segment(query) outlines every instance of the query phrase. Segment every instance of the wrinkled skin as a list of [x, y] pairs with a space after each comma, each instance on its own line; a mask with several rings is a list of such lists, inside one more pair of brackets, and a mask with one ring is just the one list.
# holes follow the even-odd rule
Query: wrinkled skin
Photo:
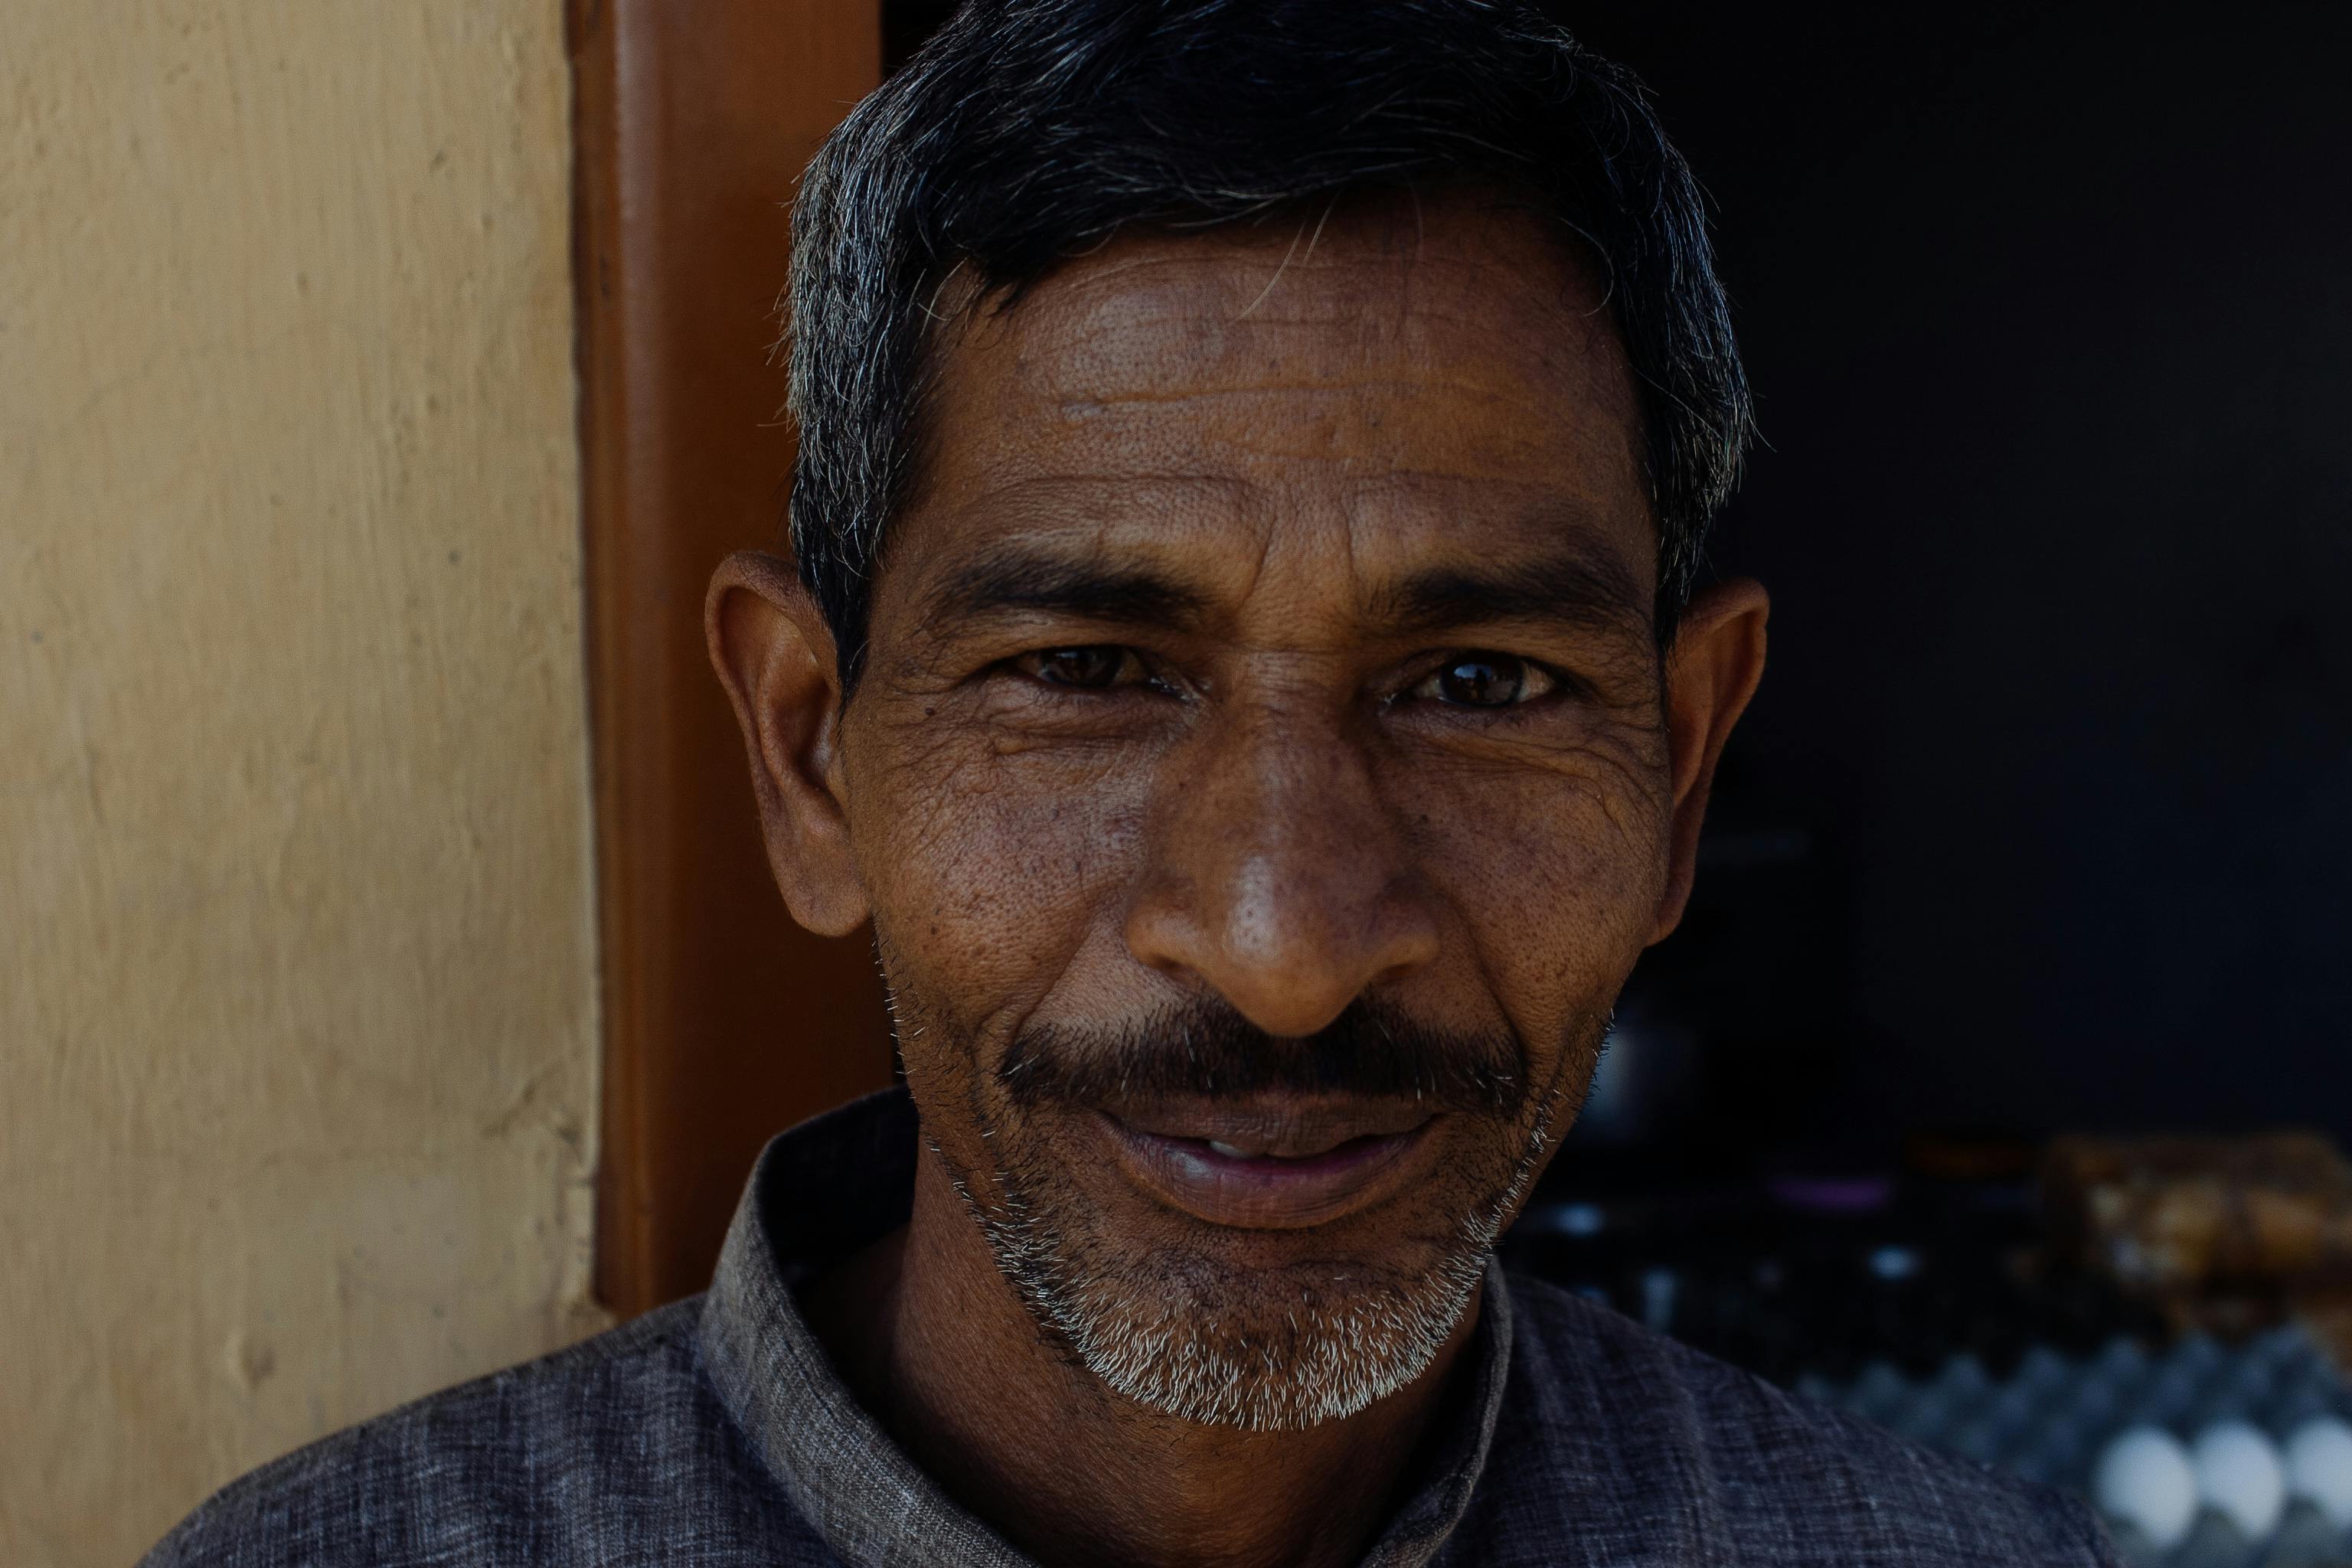
[[[1279, 1320], [1303, 1289], [1328, 1305], [1430, 1274], [1481, 1205], [1508, 1211], [1583, 1093], [1610, 1005], [1640, 952], [1680, 918], [1714, 760], [1762, 670], [1765, 598], [1744, 581], [1703, 592], [1663, 657], [1654, 629], [1655, 535], [1641, 477], [1639, 417], [1622, 353], [1591, 279], [1533, 219], [1484, 197], [1345, 206], [1317, 224], [1124, 238], [1066, 267], [1011, 310], [950, 317], [919, 485], [876, 574], [867, 667], [845, 705], [830, 632], [783, 563], [741, 555], [721, 569], [709, 602], [712, 651], [745, 727], [775, 876], [799, 921], [828, 933], [873, 921], [927, 1142], [911, 1226], [810, 1292], [809, 1310], [853, 1386], [925, 1468], [1007, 1536], [1045, 1561], [1349, 1563], [1369, 1541], [1475, 1319], [1476, 1296], [1399, 1385], [1341, 1416], [1260, 1432], [1190, 1421], [1108, 1388], [1026, 1310], [979, 1226], [1013, 1194], [1052, 1216], [1072, 1268], [1134, 1310], [1212, 1317], [1252, 1345], [1286, 1343]], [[1368, 1002], [1433, 1033], [1507, 1051], [1523, 1089], [1505, 1106], [1398, 1112], [1393, 1099], [1271, 1092], [1248, 1102], [1252, 1137], [1286, 1151], [1369, 1131], [1404, 1141], [1372, 1179], [1305, 1202], [1236, 1181], [1167, 1184], [1136, 1152], [1136, 1132], [1213, 1136], [1214, 1097], [1023, 1105], [997, 1072], [1024, 1038], [1076, 1051], [1189, 1006], [1235, 1015], [1278, 1051]]]

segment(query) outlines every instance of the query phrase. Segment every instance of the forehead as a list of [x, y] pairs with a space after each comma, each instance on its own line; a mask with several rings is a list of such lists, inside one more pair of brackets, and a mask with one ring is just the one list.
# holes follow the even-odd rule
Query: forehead
[[1655, 543], [1641, 476], [1638, 402], [1597, 281], [1540, 219], [1494, 198], [1466, 195], [1377, 201], [1199, 234], [1133, 233], [1059, 269], [1009, 307], [953, 313], [939, 344], [919, 491], [900, 520], [884, 578], [930, 578], [992, 550], [1056, 541], [1072, 550], [1150, 556], [1159, 566], [1259, 580], [1268, 564], [1347, 560], [1353, 576], [1411, 569], [1450, 552], [1580, 550], [1647, 563]]

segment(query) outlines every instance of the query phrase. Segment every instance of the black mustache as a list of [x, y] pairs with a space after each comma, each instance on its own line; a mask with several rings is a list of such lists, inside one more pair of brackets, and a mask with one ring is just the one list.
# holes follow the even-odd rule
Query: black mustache
[[1444, 1030], [1419, 1024], [1392, 1004], [1360, 997], [1324, 1029], [1307, 1037], [1277, 1037], [1257, 1028], [1227, 1004], [1206, 998], [1158, 1009], [1137, 1019], [1101, 1027], [1043, 1023], [1017, 1035], [995, 1075], [1013, 1102], [1026, 1109], [1055, 1102], [1089, 1107], [1160, 1099], [1211, 1098], [1276, 1094], [1418, 1100], [1446, 1109], [1510, 1115], [1527, 1093], [1522, 1053], [1515, 1037], [1504, 1033]]

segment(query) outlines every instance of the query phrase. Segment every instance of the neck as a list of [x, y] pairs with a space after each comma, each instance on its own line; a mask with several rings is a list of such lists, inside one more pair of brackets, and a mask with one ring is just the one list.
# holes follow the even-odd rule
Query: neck
[[1179, 1421], [1113, 1394], [1040, 1329], [995, 1266], [985, 1242], [933, 1160], [919, 1160], [910, 1224], [811, 1286], [805, 1303], [811, 1324], [854, 1392], [904, 1450], [958, 1501], [1047, 1568], [1103, 1562], [1234, 1568], [1285, 1564], [1333, 1568], [1357, 1561], [1378, 1531], [1476, 1321], [1477, 1303], [1421, 1378], [1353, 1416], [1297, 1432], [1249, 1432]]

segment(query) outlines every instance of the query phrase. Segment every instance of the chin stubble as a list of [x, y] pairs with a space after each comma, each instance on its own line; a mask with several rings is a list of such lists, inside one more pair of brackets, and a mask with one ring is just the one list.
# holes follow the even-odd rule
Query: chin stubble
[[1263, 1278], [1238, 1278], [1200, 1254], [1118, 1253], [1038, 1200], [1060, 1184], [1052, 1170], [1003, 1169], [994, 1173], [995, 1204], [979, 1204], [961, 1181], [955, 1183], [1003, 1271], [1039, 1324], [1108, 1389], [1158, 1412], [1191, 1422], [1259, 1431], [1298, 1430], [1352, 1415], [1421, 1377], [1459, 1327], [1502, 1230], [1543, 1164], [1559, 1108], [1577, 1075], [1563, 1071], [1538, 1098], [1532, 1121], [1507, 1181], [1476, 1204], [1430, 1257], [1396, 1269], [1360, 1268], [1296, 1286], [1297, 1300], [1278, 1302]]

